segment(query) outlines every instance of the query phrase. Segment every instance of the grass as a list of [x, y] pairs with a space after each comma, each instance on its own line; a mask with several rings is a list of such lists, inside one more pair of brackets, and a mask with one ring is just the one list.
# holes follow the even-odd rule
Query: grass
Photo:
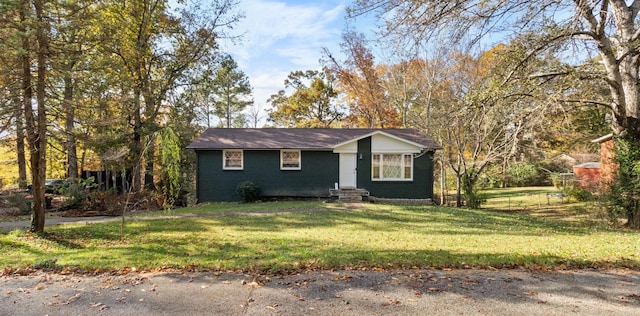
[[536, 217], [542, 217], [564, 221], [569, 221], [579, 223], [583, 225], [592, 225], [603, 220], [606, 217], [596, 201], [580, 202], [570, 197], [561, 195], [561, 190], [551, 187], [520, 187], [518, 188], [494, 189], [481, 191], [481, 193], [488, 197], [486, 203], [482, 205], [484, 209], [502, 212], [509, 212]]
[[[355, 268], [376, 269], [394, 267], [492, 267], [515, 266], [551, 268], [598, 267], [622, 267], [640, 269], [640, 236], [638, 232], [610, 228], [583, 221], [568, 221], [554, 217], [534, 216], [524, 212], [502, 211], [495, 207], [487, 210], [474, 210], [429, 206], [409, 206], [374, 204], [350, 204], [290, 201], [247, 204], [225, 203], [204, 205], [171, 211], [175, 218], [155, 219], [145, 218], [154, 214], [142, 214], [128, 221], [122, 239], [118, 223], [47, 227], [45, 235], [33, 235], [23, 231], [0, 233], [0, 267], [11, 270], [31, 266], [62, 269], [66, 267], [85, 270], [154, 269], [167, 268], [260, 271], [281, 271], [306, 269]], [[500, 204], [493, 201], [495, 194], [488, 201], [488, 206]]]

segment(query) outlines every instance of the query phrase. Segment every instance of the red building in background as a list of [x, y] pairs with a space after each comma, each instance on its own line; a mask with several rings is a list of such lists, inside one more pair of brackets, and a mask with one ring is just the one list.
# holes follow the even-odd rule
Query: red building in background
[[595, 192], [600, 191], [610, 185], [613, 181], [617, 167], [615, 162], [614, 143], [612, 133], [591, 141], [594, 143], [598, 143], [600, 147], [599, 162], [588, 162], [572, 166], [576, 184], [582, 188]]
[[591, 191], [595, 191], [599, 188], [601, 181], [601, 162], [588, 162], [573, 166], [573, 172], [575, 181], [578, 186], [584, 189]]
[[599, 143], [600, 147], [600, 186], [609, 186], [613, 181], [617, 168], [617, 164], [615, 161], [614, 142], [613, 138], [613, 134], [608, 134], [592, 141], [594, 143]]

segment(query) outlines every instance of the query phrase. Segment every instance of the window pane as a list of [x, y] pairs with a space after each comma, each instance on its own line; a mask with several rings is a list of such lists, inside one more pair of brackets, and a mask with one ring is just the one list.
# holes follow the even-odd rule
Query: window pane
[[243, 152], [241, 151], [225, 151], [224, 154], [224, 160], [225, 158], [224, 167], [227, 168], [242, 168], [242, 156]]
[[402, 155], [383, 155], [383, 178], [400, 179], [402, 175], [401, 165], [402, 163]]
[[300, 152], [298, 151], [282, 151], [282, 168], [299, 168], [300, 166]]
[[413, 158], [412, 160], [412, 155], [404, 155], [404, 178], [407, 179], [412, 179], [412, 164]]
[[376, 154], [375, 154], [373, 155], [372, 156], [372, 178], [375, 179], [380, 179], [380, 155]]

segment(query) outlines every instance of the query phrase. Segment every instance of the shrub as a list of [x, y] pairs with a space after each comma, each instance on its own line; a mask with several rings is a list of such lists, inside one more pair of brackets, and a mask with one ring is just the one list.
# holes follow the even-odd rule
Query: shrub
[[480, 209], [482, 205], [482, 204], [486, 203], [487, 199], [486, 200], [486, 195], [472, 191], [467, 191], [469, 192], [464, 192], [464, 198], [468, 207], [472, 209]]
[[591, 192], [587, 190], [580, 188], [574, 188], [569, 191], [569, 196], [575, 199], [580, 202], [582, 202], [589, 201], [593, 199], [593, 196]]
[[607, 194], [608, 200], [608, 209], [611, 218], [626, 217], [627, 221], [626, 225], [632, 228], [640, 229], [640, 140], [634, 138], [632, 134], [614, 138], [615, 146], [615, 161], [618, 165], [618, 169], [610, 187], [610, 193]]
[[74, 207], [82, 205], [86, 201], [90, 194], [91, 190], [97, 187], [97, 184], [94, 183], [94, 177], [90, 177], [86, 179], [77, 178], [70, 181], [68, 187], [63, 187], [59, 189], [62, 194], [68, 198], [65, 202], [66, 206]]
[[538, 168], [534, 164], [528, 163], [516, 163], [507, 168], [506, 172], [508, 177], [509, 186], [517, 186], [515, 187], [534, 185], [538, 176]]
[[18, 215], [27, 215], [31, 213], [32, 209], [31, 205], [31, 201], [25, 197], [25, 195], [21, 193], [11, 193], [7, 198], [7, 203], [12, 206], [17, 208], [18, 210]]
[[251, 202], [255, 201], [259, 198], [260, 194], [260, 188], [254, 182], [250, 181], [246, 181], [241, 183], [237, 186], [236, 191], [240, 196], [244, 202]]

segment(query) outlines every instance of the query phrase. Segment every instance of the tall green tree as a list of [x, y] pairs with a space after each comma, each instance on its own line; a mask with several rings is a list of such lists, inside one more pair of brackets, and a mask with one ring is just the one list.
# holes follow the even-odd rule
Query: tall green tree
[[161, 180], [160, 191], [164, 198], [163, 206], [172, 206], [178, 197], [179, 197], [181, 189], [180, 156], [180, 145], [178, 137], [171, 127], [165, 127], [160, 134], [160, 152]]
[[27, 19], [22, 17], [21, 11], [22, 2], [14, 1], [0, 3], [0, 49], [0, 70], [1, 104], [0, 117], [3, 133], [15, 132], [15, 150], [17, 154], [18, 176], [18, 181], [20, 188], [25, 188], [27, 184], [27, 172], [24, 113], [23, 100], [24, 94], [22, 88], [24, 77], [24, 70], [22, 64], [25, 51], [24, 52]]
[[237, 4], [234, 0], [222, 0], [211, 2], [209, 7], [203, 7], [197, 2], [193, 3], [179, 2], [177, 8], [169, 9], [167, 0], [122, 1], [104, 1], [102, 20], [102, 33], [108, 41], [104, 48], [104, 52], [113, 57], [113, 66], [118, 69], [120, 80], [126, 84], [121, 92], [123, 100], [127, 102], [126, 113], [131, 126], [131, 145], [130, 164], [143, 172], [134, 172], [133, 183], [136, 192], [143, 187], [144, 174], [152, 174], [154, 151], [152, 147], [145, 162], [141, 158], [148, 139], [159, 128], [166, 99], [169, 91], [184, 83], [189, 68], [211, 55], [215, 55], [217, 51], [217, 39], [229, 36], [228, 31], [238, 22], [242, 15], [235, 13], [234, 9]]
[[[46, 14], [49, 3], [44, 0], [36, 0], [30, 1], [24, 0], [19, 3], [20, 36], [22, 40], [21, 60], [22, 72], [22, 98], [26, 128], [26, 133], [30, 154], [31, 175], [33, 202], [33, 211], [30, 232], [43, 232], [45, 223], [45, 191], [47, 136], [47, 111], [46, 78], [49, 72], [48, 67], [48, 58], [50, 51], [50, 25]], [[31, 68], [33, 64], [36, 68], [35, 99], [33, 93], [32, 73]], [[35, 35], [30, 37], [30, 33]], [[35, 55], [35, 60], [31, 59]]]
[[221, 62], [211, 83], [212, 92], [216, 96], [215, 107], [215, 112], [222, 122], [225, 128], [230, 128], [234, 126], [234, 122], [240, 121], [240, 126], [244, 125], [244, 119], [242, 112], [246, 107], [253, 104], [253, 99], [251, 98], [252, 92], [248, 77], [239, 69], [237, 64], [231, 56], [226, 56]]
[[336, 105], [337, 92], [333, 87], [334, 78], [329, 72], [325, 71], [308, 70], [306, 71], [292, 71], [284, 82], [286, 88], [271, 96], [268, 101], [272, 104], [273, 108], [268, 114], [268, 120], [277, 126], [294, 127], [327, 128], [336, 126], [344, 116], [343, 111]]

